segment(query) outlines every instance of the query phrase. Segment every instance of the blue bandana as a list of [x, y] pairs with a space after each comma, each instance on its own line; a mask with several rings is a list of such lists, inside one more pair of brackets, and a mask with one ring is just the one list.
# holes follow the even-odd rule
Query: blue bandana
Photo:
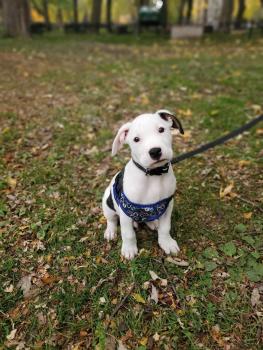
[[124, 171], [121, 171], [116, 177], [115, 182], [113, 186], [113, 195], [118, 206], [122, 209], [125, 214], [137, 222], [145, 222], [157, 220], [164, 214], [169, 204], [173, 197], [173, 195], [169, 197], [152, 204], [139, 204], [131, 202], [126, 196], [123, 191], [123, 177]]

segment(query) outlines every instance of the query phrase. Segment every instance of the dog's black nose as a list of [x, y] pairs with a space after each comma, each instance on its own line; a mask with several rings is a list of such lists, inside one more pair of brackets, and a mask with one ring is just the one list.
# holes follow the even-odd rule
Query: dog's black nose
[[159, 160], [161, 156], [162, 152], [161, 153], [161, 148], [155, 147], [156, 148], [151, 148], [149, 152], [150, 155], [152, 159], [157, 160]]

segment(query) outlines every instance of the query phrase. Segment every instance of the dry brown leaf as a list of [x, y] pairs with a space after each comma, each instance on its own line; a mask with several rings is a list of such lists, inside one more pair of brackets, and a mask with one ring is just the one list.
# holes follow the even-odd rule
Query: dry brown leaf
[[187, 261], [183, 260], [182, 260], [178, 258], [167, 257], [166, 260], [167, 261], [174, 264], [178, 266], [186, 267], [190, 265], [189, 264]]
[[219, 325], [216, 325], [212, 327], [212, 337], [217, 344], [221, 347], [224, 347], [225, 343], [221, 335], [221, 334], [220, 330]]
[[192, 136], [192, 134], [190, 130], [187, 130], [187, 132], [186, 130], [182, 136], [183, 138], [184, 139], [188, 141]]
[[47, 272], [41, 279], [44, 284], [51, 284], [57, 281], [58, 279], [58, 277], [56, 276], [49, 275]]
[[161, 285], [164, 286], [168, 285], [167, 284], [167, 280], [165, 279], [160, 278], [155, 272], [150, 270], [149, 273], [150, 274], [153, 281], [158, 280], [158, 278], [161, 282]]
[[221, 186], [220, 190], [220, 194], [219, 192], [220, 198], [223, 198], [229, 195], [231, 194], [229, 193], [231, 193], [234, 186], [234, 182], [232, 180], [231, 183], [223, 189]]
[[109, 335], [110, 336], [107, 336], [105, 343], [105, 350], [115, 350], [116, 348], [116, 342], [114, 337]]
[[32, 276], [31, 275], [27, 275], [27, 276], [22, 277], [18, 283], [17, 286], [19, 289], [20, 287], [23, 292], [24, 297], [27, 298], [29, 295], [30, 297], [31, 281]]
[[262, 107], [260, 105], [254, 104], [252, 106], [251, 104], [251, 108], [255, 113], [259, 113], [258, 114], [262, 112]]
[[153, 336], [154, 341], [157, 342], [160, 340], [160, 335], [157, 333], [156, 332]]
[[7, 293], [12, 293], [14, 289], [14, 287], [11, 283], [11, 285], [8, 286], [3, 290]]
[[106, 303], [106, 301], [105, 297], [100, 297], [99, 300], [99, 304], [102, 305]]
[[13, 340], [14, 339], [16, 335], [17, 329], [13, 329], [6, 337], [7, 340]]
[[259, 305], [260, 303], [260, 294], [258, 288], [254, 288], [252, 292], [251, 299], [251, 303], [253, 307]]
[[157, 305], [158, 301], [158, 291], [156, 287], [152, 284], [152, 288], [151, 293], [150, 300], [153, 300]]
[[42, 325], [46, 324], [47, 320], [47, 317], [42, 313], [44, 312], [40, 312], [36, 315], [38, 320], [38, 321], [40, 325]]
[[256, 130], [256, 134], [259, 135], [263, 135], [263, 128], [260, 128]]
[[123, 344], [121, 341], [118, 341], [118, 350], [128, 350]]
[[155, 272], [150, 270], [149, 273], [151, 277], [154, 281], [158, 279], [161, 279]]

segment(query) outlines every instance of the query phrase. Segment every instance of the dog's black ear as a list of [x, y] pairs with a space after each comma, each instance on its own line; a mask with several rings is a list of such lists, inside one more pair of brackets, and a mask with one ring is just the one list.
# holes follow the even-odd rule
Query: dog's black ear
[[184, 135], [184, 131], [181, 123], [179, 119], [173, 114], [166, 110], [158, 110], [160, 111], [155, 112], [160, 115], [161, 118], [167, 121], [170, 119], [172, 122], [172, 128], [178, 129], [182, 135], [183, 133]]

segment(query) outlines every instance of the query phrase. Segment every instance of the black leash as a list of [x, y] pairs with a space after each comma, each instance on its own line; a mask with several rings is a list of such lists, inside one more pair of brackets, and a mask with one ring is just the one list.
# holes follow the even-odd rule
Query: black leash
[[220, 145], [233, 138], [247, 130], [251, 128], [255, 125], [261, 121], [263, 121], [263, 114], [261, 114], [244, 125], [219, 138], [215, 140], [202, 145], [196, 149], [182, 154], [174, 158], [171, 162], [173, 164], [178, 163], [184, 160], [192, 157], [196, 155], [204, 152], [216, 146]]

